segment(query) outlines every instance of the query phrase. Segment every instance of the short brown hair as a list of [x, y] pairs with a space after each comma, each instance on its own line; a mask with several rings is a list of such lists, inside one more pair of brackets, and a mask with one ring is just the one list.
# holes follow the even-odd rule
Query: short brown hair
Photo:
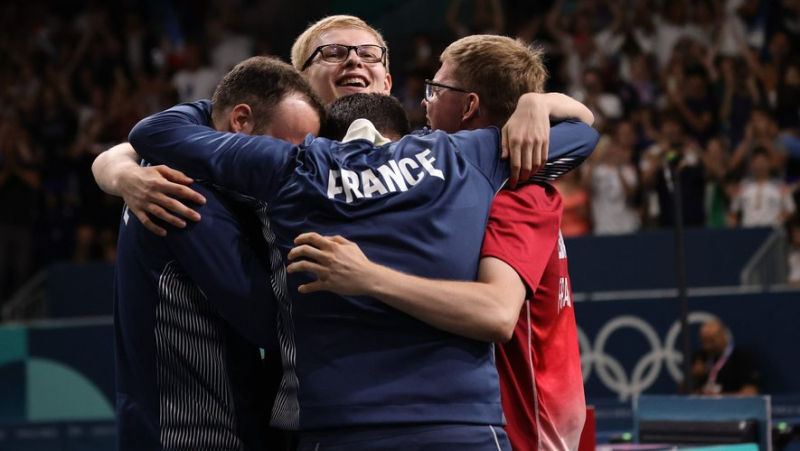
[[343, 140], [352, 122], [361, 118], [369, 120], [380, 133], [393, 140], [398, 140], [411, 132], [408, 116], [402, 104], [394, 97], [381, 93], [356, 93], [340, 97], [328, 105], [328, 115], [327, 120], [319, 135], [332, 140]]
[[[380, 32], [369, 25], [364, 21], [358, 17], [347, 15], [336, 15], [326, 17], [312, 24], [297, 38], [292, 47], [291, 54], [291, 58], [292, 64], [296, 69], [301, 70], [304, 63], [310, 56], [314, 49], [310, 47], [313, 40], [326, 31], [333, 29], [346, 29], [348, 28], [365, 30], [375, 37], [379, 45], [387, 47], [386, 43]], [[387, 73], [389, 72], [389, 54], [387, 49], [385, 60], [385, 65]]]
[[232, 108], [239, 104], [248, 104], [253, 112], [254, 132], [258, 133], [266, 127], [270, 121], [277, 105], [289, 95], [298, 95], [309, 103], [319, 113], [320, 123], [325, 121], [325, 107], [302, 75], [290, 65], [274, 57], [256, 56], [237, 64], [219, 83], [212, 97], [212, 118], [215, 123], [222, 121]]
[[440, 59], [443, 63], [448, 60], [453, 64], [454, 75], [461, 88], [478, 94], [483, 109], [493, 124], [498, 126], [504, 124], [514, 111], [520, 97], [527, 92], [543, 92], [547, 74], [543, 61], [543, 51], [539, 48], [507, 37], [491, 35], [471, 35], [458, 40], [448, 46], [441, 55]]

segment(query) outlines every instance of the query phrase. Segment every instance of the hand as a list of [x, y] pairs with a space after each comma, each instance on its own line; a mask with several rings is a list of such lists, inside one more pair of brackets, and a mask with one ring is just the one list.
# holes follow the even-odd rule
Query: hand
[[370, 261], [356, 244], [347, 240], [341, 236], [325, 237], [315, 233], [306, 233], [298, 236], [294, 241], [296, 247], [289, 252], [288, 256], [289, 260], [306, 259], [295, 261], [287, 266], [287, 273], [308, 272], [312, 273], [317, 277], [317, 281], [299, 286], [298, 291], [303, 294], [321, 291], [328, 291], [343, 295], [366, 295], [369, 282], [374, 271], [378, 266]]
[[529, 93], [522, 96], [516, 109], [502, 130], [502, 158], [509, 158], [509, 186], [515, 188], [519, 180], [527, 180], [540, 169], [547, 159], [549, 146], [550, 122], [549, 118], [550, 112], [549, 107], [539, 94]]
[[179, 171], [163, 166], [152, 166], [150, 167], [138, 167], [134, 170], [124, 172], [118, 182], [119, 190], [127, 205], [147, 229], [161, 236], [166, 236], [166, 230], [154, 223], [149, 215], [152, 215], [175, 227], [182, 228], [187, 224], [181, 217], [194, 221], [200, 221], [201, 215], [177, 199], [183, 199], [200, 205], [205, 204], [205, 198], [188, 187], [194, 181]]

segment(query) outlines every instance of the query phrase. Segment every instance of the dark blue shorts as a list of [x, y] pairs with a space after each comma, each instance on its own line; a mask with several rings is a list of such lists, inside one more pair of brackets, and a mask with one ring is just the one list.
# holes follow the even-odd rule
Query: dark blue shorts
[[501, 427], [484, 425], [444, 424], [440, 425], [357, 428], [301, 432], [298, 451], [413, 451], [512, 451], [507, 435]]

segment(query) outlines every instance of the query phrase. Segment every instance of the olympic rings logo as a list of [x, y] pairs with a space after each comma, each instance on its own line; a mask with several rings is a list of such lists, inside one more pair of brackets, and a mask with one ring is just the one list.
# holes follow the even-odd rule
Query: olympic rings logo
[[[617, 394], [620, 401], [624, 402], [648, 389], [657, 379], [665, 365], [669, 374], [677, 383], [683, 379], [681, 366], [683, 357], [681, 352], [675, 348], [680, 332], [680, 323], [677, 319], [670, 327], [664, 340], [663, 345], [656, 331], [648, 322], [637, 316], [624, 315], [611, 319], [600, 329], [595, 338], [593, 346], [582, 329], [578, 328], [578, 335], [584, 384], [590, 378], [593, 368], [602, 383], [610, 390]], [[640, 357], [629, 375], [621, 363], [612, 355], [605, 352], [607, 341], [615, 332], [627, 328], [639, 331], [652, 350]], [[699, 324], [719, 318], [708, 312], [692, 312], [688, 317], [689, 324]]]

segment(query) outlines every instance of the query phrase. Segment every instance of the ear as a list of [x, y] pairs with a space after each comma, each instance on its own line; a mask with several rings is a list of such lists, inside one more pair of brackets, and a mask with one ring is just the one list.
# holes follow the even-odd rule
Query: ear
[[467, 93], [466, 100], [462, 114], [462, 122], [467, 122], [481, 117], [480, 102], [479, 96], [475, 93]]
[[252, 111], [249, 105], [245, 104], [239, 104], [233, 107], [229, 115], [230, 127], [231, 131], [235, 133], [239, 133], [252, 134], [254, 129], [254, 120]]
[[392, 84], [392, 80], [391, 75], [387, 72], [384, 82], [384, 93], [388, 95], [391, 91]]

